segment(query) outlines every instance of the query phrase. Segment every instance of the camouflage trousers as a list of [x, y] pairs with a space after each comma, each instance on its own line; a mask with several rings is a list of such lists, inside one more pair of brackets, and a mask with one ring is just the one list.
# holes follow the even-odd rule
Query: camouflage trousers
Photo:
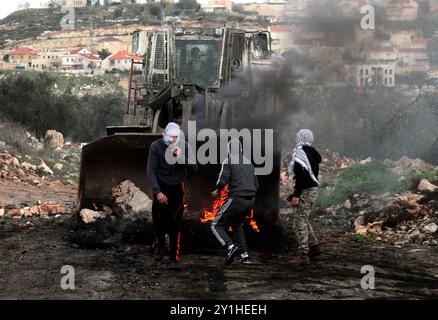
[[318, 193], [317, 189], [307, 189], [302, 192], [300, 199], [299, 206], [293, 207], [292, 214], [293, 224], [297, 239], [298, 243], [298, 251], [299, 255], [309, 255], [309, 246], [314, 246], [318, 244], [318, 240], [309, 221], [309, 216]]

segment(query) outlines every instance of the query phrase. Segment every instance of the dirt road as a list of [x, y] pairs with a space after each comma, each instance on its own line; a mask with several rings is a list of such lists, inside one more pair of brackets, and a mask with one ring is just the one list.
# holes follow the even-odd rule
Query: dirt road
[[[78, 248], [69, 242], [71, 215], [64, 215], [57, 218], [52, 217], [46, 218], [0, 219], [0, 299], [367, 299], [406, 298], [413, 299], [438, 298], [438, 253], [436, 248], [414, 245], [399, 249], [380, 243], [359, 244], [353, 241], [342, 231], [328, 233], [316, 226], [321, 238], [325, 241], [324, 254], [314, 260], [310, 267], [291, 267], [287, 265], [287, 251], [281, 249], [276, 252], [256, 251], [251, 252], [256, 265], [248, 266], [236, 264], [227, 267], [223, 265], [222, 251], [201, 252], [194, 254], [183, 254], [181, 263], [175, 266], [165, 262], [157, 263], [148, 255], [149, 247], [142, 243], [109, 250], [87, 250]], [[59, 201], [71, 201], [76, 197], [74, 188], [66, 190], [23, 190], [14, 196], [15, 200], [23, 196], [27, 201], [38, 199], [43, 201], [55, 198]], [[60, 284], [62, 276], [61, 267], [68, 264], [75, 268], [76, 290], [62, 290]], [[375, 267], [375, 290], [363, 290], [360, 285], [361, 269], [365, 264]], [[9, 191], [3, 186], [1, 193], [4, 200]], [[28, 220], [34, 224], [33, 228], [23, 227]]]

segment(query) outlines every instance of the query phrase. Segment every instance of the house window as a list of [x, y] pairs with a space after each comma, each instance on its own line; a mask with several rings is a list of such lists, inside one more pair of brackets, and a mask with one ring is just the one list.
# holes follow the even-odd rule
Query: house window
[[388, 84], [388, 80], [389, 79], [385, 78], [384, 83], [386, 86]]
[[368, 75], [369, 73], [367, 68], [365, 71], [365, 75]]
[[392, 75], [392, 69], [389, 69], [389, 74]]
[[363, 74], [363, 69], [361, 67], [360, 72], [361, 77]]
[[363, 86], [364, 80], [362, 77], [360, 80], [360, 85]]
[[392, 78], [389, 78], [389, 84], [392, 85]]
[[388, 74], [388, 70], [386, 68], [385, 70], [385, 74]]

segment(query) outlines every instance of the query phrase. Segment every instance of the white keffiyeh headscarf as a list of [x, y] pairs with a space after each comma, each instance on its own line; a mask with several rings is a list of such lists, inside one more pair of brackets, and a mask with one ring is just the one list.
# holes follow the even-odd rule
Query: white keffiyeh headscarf
[[293, 151], [292, 159], [288, 169], [290, 177], [294, 175], [293, 168], [295, 162], [299, 163], [304, 169], [308, 171], [311, 178], [319, 185], [319, 181], [314, 174], [306, 153], [302, 148], [303, 146], [307, 145], [309, 146], [313, 144], [314, 141], [313, 132], [307, 129], [302, 129], [298, 131], [296, 138], [296, 145]]
[[[179, 140], [179, 138], [181, 134], [180, 126], [177, 124], [173, 122], [169, 122], [166, 127], [163, 133], [163, 140], [167, 146], [169, 146], [173, 144], [176, 144]], [[177, 141], [174, 141], [170, 138], [174, 136], [176, 136], [178, 137]]]

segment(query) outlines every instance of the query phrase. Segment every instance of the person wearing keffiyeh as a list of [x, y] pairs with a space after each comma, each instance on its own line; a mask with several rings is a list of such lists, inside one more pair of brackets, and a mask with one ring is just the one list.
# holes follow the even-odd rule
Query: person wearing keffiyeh
[[293, 210], [292, 212], [295, 230], [298, 242], [298, 257], [295, 259], [291, 259], [287, 262], [292, 265], [301, 264], [310, 264], [310, 258], [321, 253], [318, 240], [308, 219], [309, 215], [317, 196], [319, 183], [318, 177], [319, 171], [319, 165], [321, 162], [321, 156], [318, 152], [312, 145], [314, 141], [313, 133], [307, 129], [300, 129], [297, 134], [295, 146], [289, 168], [289, 175], [294, 177], [294, 192], [289, 197]]
[[[180, 258], [179, 252], [180, 246], [180, 231], [184, 205], [184, 183], [187, 173], [194, 174], [197, 170], [197, 166], [196, 161], [189, 161], [193, 156], [191, 150], [185, 140], [181, 138], [181, 132], [180, 127], [177, 123], [170, 122], [164, 130], [163, 137], [153, 142], [150, 147], [148, 157], [147, 174], [150, 186], [154, 193], [153, 197], [152, 212], [153, 224], [156, 238], [154, 244], [154, 259], [159, 261], [164, 257], [165, 235], [168, 234], [170, 245], [170, 258], [171, 262], [177, 263]], [[166, 151], [170, 150], [173, 158], [180, 160], [181, 163], [170, 163], [166, 158]]]

